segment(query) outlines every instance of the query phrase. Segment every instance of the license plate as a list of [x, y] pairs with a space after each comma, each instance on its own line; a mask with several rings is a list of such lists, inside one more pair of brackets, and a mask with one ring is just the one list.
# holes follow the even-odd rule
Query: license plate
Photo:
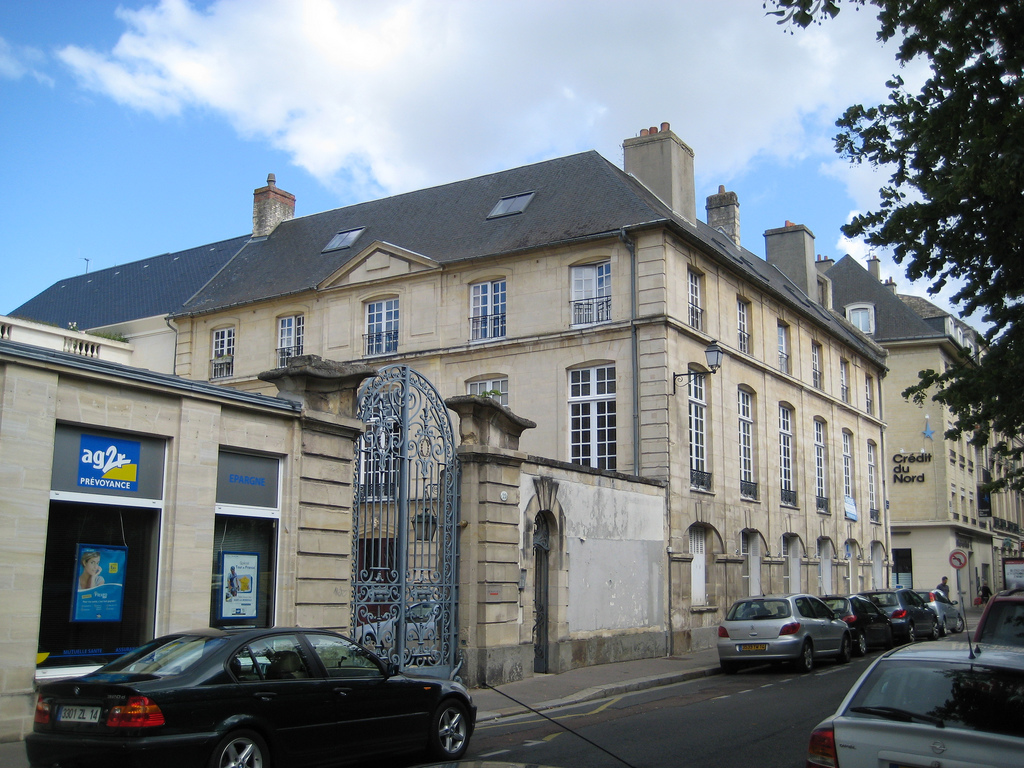
[[61, 706], [58, 715], [58, 721], [63, 722], [86, 723], [96, 723], [99, 721], [100, 707], [94, 706]]
[[767, 644], [763, 643], [759, 644], [741, 644], [738, 648], [740, 652], [747, 651], [767, 651]]

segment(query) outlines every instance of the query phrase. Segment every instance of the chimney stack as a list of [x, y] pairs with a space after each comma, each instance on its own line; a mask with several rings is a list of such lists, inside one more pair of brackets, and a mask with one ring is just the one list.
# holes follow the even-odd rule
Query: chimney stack
[[806, 226], [795, 224], [787, 220], [784, 227], [766, 231], [764, 235], [766, 244], [766, 260], [782, 272], [808, 296], [812, 301], [817, 299], [817, 269], [815, 265], [814, 235]]
[[868, 271], [875, 279], [880, 281], [880, 260], [876, 257], [872, 257], [867, 260]]
[[295, 201], [295, 196], [283, 190], [277, 188], [275, 174], [269, 173], [265, 187], [255, 189], [253, 195], [253, 237], [265, 237], [272, 233], [277, 225], [294, 217]]
[[718, 193], [708, 197], [706, 201], [707, 224], [714, 229], [720, 229], [733, 240], [736, 245], [740, 246], [740, 225], [738, 197], [735, 192], [727, 192], [724, 185], [720, 185]]
[[696, 204], [694, 174], [694, 151], [671, 131], [669, 123], [665, 122], [661, 126], [642, 129], [639, 136], [627, 139], [623, 142], [624, 156], [624, 170], [635, 177], [677, 214], [691, 223], [696, 224]]

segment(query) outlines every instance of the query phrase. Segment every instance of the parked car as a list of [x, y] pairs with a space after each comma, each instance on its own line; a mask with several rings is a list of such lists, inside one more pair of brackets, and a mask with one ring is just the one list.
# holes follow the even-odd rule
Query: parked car
[[717, 647], [722, 671], [731, 675], [746, 665], [770, 662], [793, 662], [799, 670], [806, 672], [812, 669], [817, 658], [833, 657], [840, 663], [847, 663], [853, 654], [850, 628], [819, 598], [804, 593], [742, 598], [731, 606], [718, 630]]
[[845, 596], [831, 595], [821, 599], [844, 621], [850, 626], [854, 655], [865, 656], [869, 647], [882, 647], [888, 649], [894, 647], [894, 636], [892, 622], [888, 615], [868, 599], [858, 595]]
[[806, 765], [851, 768], [877, 768], [881, 766], [971, 766], [975, 768], [1019, 768], [1024, 750], [1024, 654], [1000, 649], [983, 650], [972, 659], [964, 645], [908, 646], [879, 656], [858, 680], [833, 715], [818, 725], [811, 734]]
[[937, 616], [917, 593], [908, 588], [869, 590], [859, 593], [881, 608], [891, 619], [897, 642], [908, 642], [912, 643], [921, 638], [936, 639], [939, 635]]
[[959, 603], [950, 599], [941, 590], [917, 591], [929, 608], [939, 617], [939, 635], [944, 637], [947, 633], [958, 633], [963, 631], [965, 626], [965, 619], [959, 608]]
[[25, 739], [31, 766], [209, 766], [213, 768], [322, 765], [362, 761], [385, 754], [425, 752], [442, 761], [458, 760], [465, 752], [475, 725], [476, 709], [467, 690], [458, 682], [407, 676], [348, 638], [323, 630], [289, 628], [232, 630], [207, 629], [168, 635], [154, 640], [83, 677], [40, 685], [33, 730]]
[[1015, 646], [1024, 646], [1024, 589], [1015, 589], [1000, 592], [990, 598], [980, 619], [974, 635], [975, 642]]

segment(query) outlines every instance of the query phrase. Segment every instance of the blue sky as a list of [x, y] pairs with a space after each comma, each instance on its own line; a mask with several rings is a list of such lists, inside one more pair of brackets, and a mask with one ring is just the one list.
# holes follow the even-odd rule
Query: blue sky
[[[249, 233], [253, 190], [275, 172], [278, 186], [296, 195], [296, 216], [591, 149], [621, 165], [621, 141], [665, 120], [695, 151], [698, 202], [724, 185], [739, 195], [743, 246], [763, 256], [763, 232], [789, 220], [809, 226], [823, 255], [866, 257], [863, 244], [845, 242], [838, 229], [854, 211], [873, 207], [882, 175], [846, 164], [832, 149], [835, 120], [848, 104], [885, 99], [884, 80], [896, 70], [891, 49], [877, 43], [871, 13], [844, 11], [834, 22], [790, 35], [763, 14], [761, 0], [651, 0], [638, 4], [607, 0], [479, 0], [221, 0], [191, 3], [184, 0], [0, 0], [0, 137], [4, 191], [0, 201], [0, 314], [11, 311], [61, 278]], [[883, 253], [883, 276], [895, 277], [903, 290], [925, 295], [925, 285], [911, 286]]]

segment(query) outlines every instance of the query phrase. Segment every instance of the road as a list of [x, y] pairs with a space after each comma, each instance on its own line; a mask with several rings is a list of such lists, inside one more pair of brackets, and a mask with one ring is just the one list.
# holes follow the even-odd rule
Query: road
[[717, 676], [598, 701], [545, 713], [557, 720], [557, 724], [531, 713], [479, 724], [467, 757], [573, 768], [776, 768], [797, 768], [804, 765], [808, 736], [818, 722], [836, 709], [846, 692], [878, 652], [873, 652], [844, 666], [823, 660], [810, 674], [802, 675], [787, 667], [751, 669], [734, 676]]

